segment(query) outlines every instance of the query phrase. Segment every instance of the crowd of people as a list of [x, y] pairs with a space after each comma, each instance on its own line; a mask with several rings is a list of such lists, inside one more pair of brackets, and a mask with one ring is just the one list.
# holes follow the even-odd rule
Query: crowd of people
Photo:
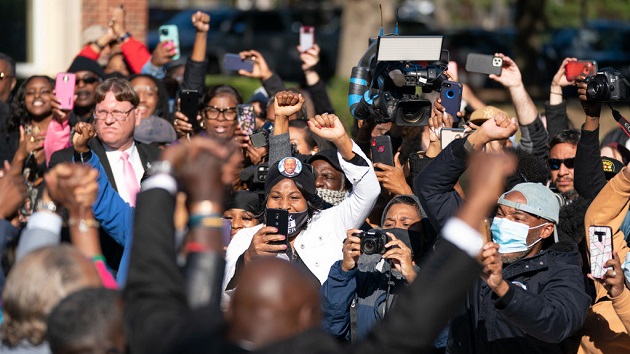
[[[396, 353], [619, 353], [630, 349], [630, 259], [626, 259], [630, 235], [630, 143], [619, 127], [600, 140], [601, 101], [589, 99], [583, 78], [568, 82], [564, 67], [577, 58], [566, 58], [551, 82], [543, 113], [539, 111], [526, 90], [517, 63], [502, 53], [502, 73], [489, 76], [509, 92], [516, 116], [482, 102], [464, 82], [462, 108], [455, 118], [446, 112], [439, 97], [428, 93], [433, 108], [427, 126], [404, 126], [372, 120], [355, 121], [349, 133], [335, 113], [318, 68], [320, 47], [299, 51], [305, 80], [289, 90], [257, 50], [242, 51], [240, 57], [253, 61], [253, 70], [237, 74], [260, 81], [261, 87], [249, 98], [230, 85], [205, 86], [206, 44], [211, 18], [201, 11], [190, 18], [197, 32], [193, 49], [176, 62], [173, 42], [163, 41], [151, 52], [126, 29], [124, 9], [114, 8], [108, 28], [93, 25], [83, 33], [84, 47], [65, 71], [76, 75], [74, 107], [63, 109], [52, 79], [44, 75], [28, 76], [16, 90], [15, 60], [0, 52], [0, 230], [2, 309], [0, 352], [21, 353]], [[610, 236], [613, 255], [603, 260], [601, 277], [591, 274], [592, 240], [602, 234]], [[372, 161], [372, 138], [389, 135], [395, 155], [393, 165]], [[575, 90], [584, 112], [582, 127], [572, 127], [563, 94]], [[253, 104], [257, 127], [250, 132], [239, 124], [239, 104]], [[198, 116], [180, 111], [182, 91], [199, 92]], [[443, 147], [440, 141], [441, 128], [463, 127], [465, 134]], [[457, 72], [445, 73], [457, 82]]]

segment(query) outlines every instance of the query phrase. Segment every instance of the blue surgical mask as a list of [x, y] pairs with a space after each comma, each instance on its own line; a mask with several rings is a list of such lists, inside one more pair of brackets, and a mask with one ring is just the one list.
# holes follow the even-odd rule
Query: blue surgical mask
[[499, 243], [499, 253], [513, 253], [526, 251], [532, 247], [542, 239], [542, 237], [530, 245], [527, 245], [527, 236], [530, 229], [536, 229], [548, 223], [546, 223], [530, 228], [525, 224], [512, 221], [505, 218], [501, 218], [495, 217], [490, 228], [494, 242]]

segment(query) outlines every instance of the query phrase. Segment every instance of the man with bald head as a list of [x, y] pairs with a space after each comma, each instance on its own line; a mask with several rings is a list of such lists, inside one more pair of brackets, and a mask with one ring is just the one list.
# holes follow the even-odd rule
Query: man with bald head
[[514, 168], [514, 161], [507, 156], [477, 162], [483, 178], [471, 173], [471, 191], [460, 213], [447, 224], [442, 235], [444, 240], [424, 265], [414, 282], [398, 296], [397, 305], [365, 341], [344, 348], [320, 327], [320, 303], [318, 285], [293, 264], [277, 258], [256, 258], [242, 270], [238, 287], [234, 291], [224, 319], [220, 310], [221, 287], [224, 268], [222, 234], [222, 223], [223, 189], [233, 178], [239, 162], [232, 157], [235, 147], [218, 140], [198, 138], [191, 142], [169, 147], [163, 155], [169, 166], [176, 166], [180, 189], [187, 193], [189, 213], [189, 242], [183, 249], [188, 255], [185, 279], [176, 263], [173, 214], [175, 207], [177, 184], [172, 174], [165, 170], [147, 179], [137, 200], [134, 236], [129, 274], [124, 294], [130, 346], [132, 353], [240, 353], [254, 351], [264, 353], [328, 353], [335, 352], [371, 354], [420, 352], [431, 347], [436, 336], [457, 307], [463, 304], [466, 293], [481, 273], [475, 258], [479, 255], [483, 241], [476, 229], [493, 206], [507, 176]]

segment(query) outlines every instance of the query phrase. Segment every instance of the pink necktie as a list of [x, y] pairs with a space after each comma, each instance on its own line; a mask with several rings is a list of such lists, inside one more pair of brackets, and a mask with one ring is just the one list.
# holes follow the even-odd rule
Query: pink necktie
[[123, 162], [123, 176], [125, 184], [125, 187], [129, 196], [129, 204], [134, 207], [135, 207], [136, 196], [139, 191], [139, 187], [137, 179], [133, 167], [129, 161], [129, 154], [126, 152], [122, 152], [121, 158]]

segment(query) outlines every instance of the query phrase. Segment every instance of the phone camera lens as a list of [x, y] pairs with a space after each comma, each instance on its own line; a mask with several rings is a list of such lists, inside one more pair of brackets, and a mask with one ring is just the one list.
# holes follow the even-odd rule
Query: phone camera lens
[[452, 99], [455, 97], [455, 92], [452, 90], [447, 90], [446, 95], [447, 98]]
[[168, 33], [168, 29], [162, 29], [161, 32], [161, 34], [165, 36], [168, 35], [169, 31]]

